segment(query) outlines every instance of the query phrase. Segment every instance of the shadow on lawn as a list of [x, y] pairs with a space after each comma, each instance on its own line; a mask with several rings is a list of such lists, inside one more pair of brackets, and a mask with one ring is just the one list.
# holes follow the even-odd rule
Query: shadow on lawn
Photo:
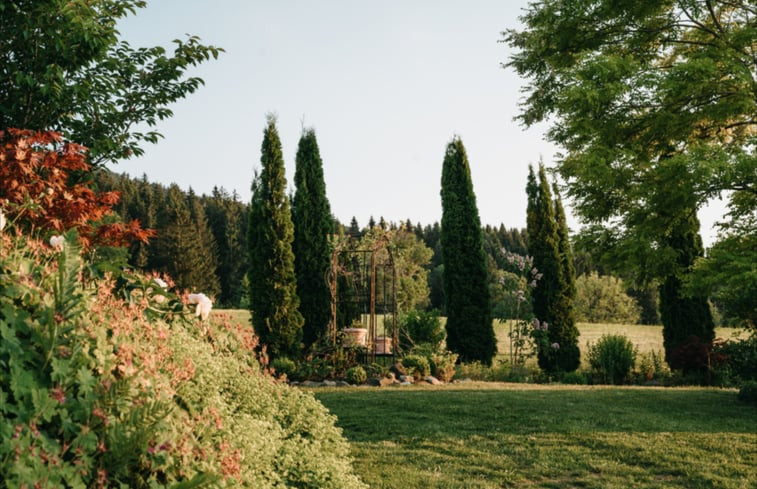
[[738, 402], [735, 391], [710, 389], [592, 388], [563, 390], [546, 387], [542, 389], [512, 390], [456, 390], [452, 388], [433, 390], [338, 390], [327, 392], [316, 392], [316, 396], [337, 416], [346, 436], [353, 441], [370, 441], [393, 440], [404, 437], [420, 437], [425, 439], [475, 436], [488, 437], [503, 433], [516, 434], [628, 432], [641, 433], [657, 433], [672, 432], [757, 434], [757, 410]]

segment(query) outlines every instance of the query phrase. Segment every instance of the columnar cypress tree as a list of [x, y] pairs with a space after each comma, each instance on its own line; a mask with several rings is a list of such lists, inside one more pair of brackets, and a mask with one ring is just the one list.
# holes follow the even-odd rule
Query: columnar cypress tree
[[261, 151], [262, 172], [254, 178], [252, 187], [253, 193], [249, 218], [248, 238], [250, 268], [249, 273], [250, 305], [253, 326], [263, 345], [267, 345], [270, 356], [297, 356], [301, 350], [303, 318], [299, 310], [299, 301], [296, 291], [296, 279], [294, 267], [294, 255], [292, 251], [293, 227], [288, 198], [285, 191], [286, 185], [285, 170], [280, 141], [274, 118], [270, 116], [265, 130]]
[[443, 279], [447, 318], [446, 327], [448, 348], [459, 354], [462, 361], [479, 361], [490, 366], [496, 351], [496, 343], [492, 323], [486, 262], [482, 242], [482, 231], [466, 153], [462, 141], [456, 137], [448, 144], [443, 164], [441, 194], [442, 204], [441, 243], [444, 268]]
[[692, 337], [704, 344], [710, 344], [714, 338], [714, 323], [706, 297], [685, 295], [682, 286], [684, 277], [690, 272], [695, 260], [704, 254], [699, 229], [699, 222], [695, 212], [691, 212], [688, 217], [678, 220], [673, 226], [669, 235], [667, 244], [677, 252], [676, 264], [678, 268], [664, 280], [660, 287], [660, 313], [663, 325], [663, 339], [666, 360], [672, 369], [682, 368], [686, 370], [694, 370], [698, 367], [703, 368], [705, 364], [695, 365], [684, 356], [675, 355], [676, 350], [687, 343]]
[[[576, 277], [566, 218], [560, 195], [556, 183], [553, 187], [555, 197], [554, 201], [555, 211], [555, 218], [558, 240], [558, 250], [560, 258], [560, 266], [562, 277], [562, 289], [557, 306], [559, 319], [557, 319], [555, 324], [559, 325], [561, 346], [558, 357], [558, 368], [565, 372], [576, 370], [580, 364], [580, 351], [578, 345], [579, 332], [577, 328], [574, 309], [576, 293]], [[540, 170], [540, 179], [545, 185], [546, 177], [542, 166]]]
[[560, 254], [560, 236], [553, 203], [544, 168], [540, 165], [538, 183], [532, 167], [529, 167], [529, 174], [526, 188], [528, 197], [527, 220], [528, 250], [534, 261], [534, 266], [542, 274], [542, 278], [532, 293], [534, 315], [542, 321], [548, 323], [548, 344], [539, 345], [538, 358], [539, 366], [549, 373], [574, 371], [580, 364], [580, 354], [577, 343], [578, 333], [572, 311], [572, 304], [569, 285], [563, 263], [566, 259]]
[[297, 290], [300, 301], [300, 310], [304, 319], [303, 336], [305, 345], [311, 345], [320, 337], [325, 335], [330, 318], [330, 291], [326, 276], [330, 268], [331, 248], [328, 235], [334, 231], [329, 202], [327, 198], [321, 159], [315, 133], [312, 129], [304, 131], [300, 139], [296, 157], [295, 186], [292, 208], [294, 231], [293, 249], [295, 258], [295, 268], [297, 280]]

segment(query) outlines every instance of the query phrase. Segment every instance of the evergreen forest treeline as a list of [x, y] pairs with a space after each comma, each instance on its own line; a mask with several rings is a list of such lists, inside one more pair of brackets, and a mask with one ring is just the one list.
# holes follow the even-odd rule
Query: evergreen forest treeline
[[[210, 195], [198, 195], [192, 190], [184, 191], [174, 184], [168, 186], [148, 181], [147, 177], [133, 178], [127, 175], [102, 170], [95, 173], [95, 185], [101, 191], [120, 191], [121, 197], [116, 209], [122, 221], [138, 219], [143, 227], [156, 230], [157, 235], [149, 244], [135, 243], [127, 250], [112, 249], [124, 266], [168, 274], [180, 289], [200, 290], [214, 296], [219, 307], [246, 308], [248, 299], [247, 289], [248, 251], [247, 253], [249, 203], [243, 202], [237, 193], [215, 187]], [[424, 225], [407, 220], [399, 223], [386, 221], [382, 216], [377, 223], [372, 217], [364, 227], [353, 217], [348, 226], [333, 218], [335, 233], [360, 237], [373, 227], [391, 230], [403, 228], [412, 232], [433, 252], [431, 260], [426, 266], [429, 284], [429, 307], [444, 311], [444, 297], [442, 281], [441, 227], [438, 222]], [[488, 268], [492, 271], [505, 268], [505, 258], [502, 249], [523, 255], [527, 254], [526, 229], [509, 228], [501, 224], [497, 226], [486, 225], [482, 228], [483, 244]]]

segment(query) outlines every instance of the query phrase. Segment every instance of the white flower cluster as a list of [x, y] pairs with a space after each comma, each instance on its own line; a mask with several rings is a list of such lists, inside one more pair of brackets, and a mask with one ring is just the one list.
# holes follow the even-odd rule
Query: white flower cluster
[[6, 225], [6, 218], [1, 209], [0, 211], [0, 232], [2, 232], [2, 231]]
[[65, 238], [59, 235], [55, 235], [50, 238], [49, 243], [52, 248], [58, 250], [62, 250], [65, 242]]
[[197, 305], [195, 314], [203, 320], [207, 319], [211, 311], [212, 307], [212, 301], [205, 294], [201, 293], [193, 294], [188, 294], [188, 304], [195, 304]]
[[[162, 289], [167, 289], [168, 285], [165, 281], [158, 277], [155, 277], [152, 281]], [[153, 296], [156, 303], [161, 304], [165, 302], [166, 297], [163, 295], [158, 294]]]

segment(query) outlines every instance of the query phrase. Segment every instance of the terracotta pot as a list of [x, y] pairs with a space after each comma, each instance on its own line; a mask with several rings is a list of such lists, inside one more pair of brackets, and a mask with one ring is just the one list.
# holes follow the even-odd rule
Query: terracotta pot
[[376, 338], [374, 346], [374, 354], [392, 354], [392, 338], [385, 336], [380, 336]]
[[366, 346], [366, 339], [368, 330], [365, 328], [346, 328], [342, 330], [345, 334], [344, 345], [347, 346]]

